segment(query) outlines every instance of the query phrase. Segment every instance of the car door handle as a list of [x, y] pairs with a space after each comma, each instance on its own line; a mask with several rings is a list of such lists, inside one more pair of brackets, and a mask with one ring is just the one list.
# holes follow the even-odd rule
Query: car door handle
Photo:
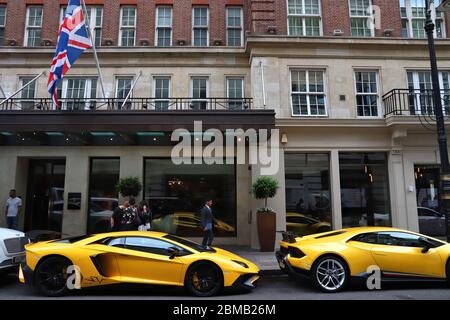
[[374, 252], [373, 254], [379, 256], [387, 256], [387, 254], [383, 253]]

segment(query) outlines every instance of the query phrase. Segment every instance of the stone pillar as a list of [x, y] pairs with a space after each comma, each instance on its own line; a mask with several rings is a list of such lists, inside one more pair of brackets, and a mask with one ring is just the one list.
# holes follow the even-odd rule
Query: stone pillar
[[[0, 181], [2, 182], [0, 185], [0, 226], [6, 227], [5, 208], [9, 193], [9, 190], [15, 188], [17, 189], [17, 195], [22, 197], [22, 200], [26, 194], [26, 190], [21, 190], [15, 186], [16, 179], [17, 165], [17, 159], [15, 156], [11, 156], [7, 151], [3, 150], [0, 153]], [[24, 208], [22, 208], [22, 216], [24, 212]]]
[[391, 206], [391, 210], [392, 226], [400, 228], [408, 228], [407, 212], [406, 203], [406, 195], [410, 192], [414, 192], [414, 190], [410, 191], [406, 188], [405, 184], [403, 162], [403, 151], [400, 149], [395, 149], [390, 152], [388, 157], [389, 171], [390, 199]]
[[332, 213], [332, 225], [333, 229], [342, 229], [342, 214], [341, 197], [340, 174], [339, 154], [339, 150], [332, 150], [330, 157], [330, 175], [331, 191]]
[[[62, 227], [63, 236], [70, 235], [78, 235], [86, 233], [87, 229], [88, 214], [89, 162], [89, 157], [82, 152], [75, 150], [66, 156], [66, 166], [64, 190], [64, 209]], [[69, 193], [81, 193], [81, 199], [80, 210], [67, 210], [68, 194]]]

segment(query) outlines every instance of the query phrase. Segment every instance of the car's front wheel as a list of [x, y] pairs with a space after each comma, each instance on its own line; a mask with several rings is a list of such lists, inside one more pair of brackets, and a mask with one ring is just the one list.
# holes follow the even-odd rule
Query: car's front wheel
[[69, 260], [62, 257], [49, 257], [42, 262], [38, 267], [36, 271], [34, 280], [37, 288], [43, 295], [51, 297], [56, 297], [65, 295], [68, 291], [67, 284], [68, 276], [69, 276], [67, 271], [71, 263]]
[[190, 268], [186, 274], [185, 281], [185, 287], [192, 295], [200, 297], [209, 297], [215, 295], [220, 292], [223, 286], [223, 278], [222, 271], [215, 265], [211, 263], [207, 262], [201, 262], [195, 264]]
[[327, 293], [333, 293], [338, 292], [343, 290], [347, 284], [349, 279], [349, 273], [346, 266], [345, 262], [341, 259], [337, 257], [331, 256], [326, 256], [319, 259], [314, 265], [312, 269], [312, 276], [314, 285], [320, 290]]

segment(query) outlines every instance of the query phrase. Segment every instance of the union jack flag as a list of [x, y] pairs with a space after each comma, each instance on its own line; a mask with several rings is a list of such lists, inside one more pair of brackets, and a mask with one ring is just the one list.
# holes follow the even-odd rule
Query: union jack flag
[[51, 95], [54, 103], [59, 109], [61, 107], [57, 98], [57, 88], [59, 83], [81, 54], [88, 49], [92, 47], [92, 43], [87, 31], [83, 9], [80, 0], [69, 0], [64, 19], [59, 29], [58, 40], [56, 51], [51, 65], [48, 83], [48, 91]]

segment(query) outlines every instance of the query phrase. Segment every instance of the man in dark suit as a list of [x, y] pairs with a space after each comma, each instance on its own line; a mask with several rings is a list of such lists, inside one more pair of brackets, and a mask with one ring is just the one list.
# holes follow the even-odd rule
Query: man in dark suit
[[211, 207], [212, 207], [213, 203], [214, 202], [210, 199], [206, 201], [204, 206], [201, 210], [201, 219], [202, 227], [204, 232], [203, 243], [202, 241], [203, 246], [209, 248], [213, 242], [214, 236], [213, 227], [214, 229], [214, 219]]

